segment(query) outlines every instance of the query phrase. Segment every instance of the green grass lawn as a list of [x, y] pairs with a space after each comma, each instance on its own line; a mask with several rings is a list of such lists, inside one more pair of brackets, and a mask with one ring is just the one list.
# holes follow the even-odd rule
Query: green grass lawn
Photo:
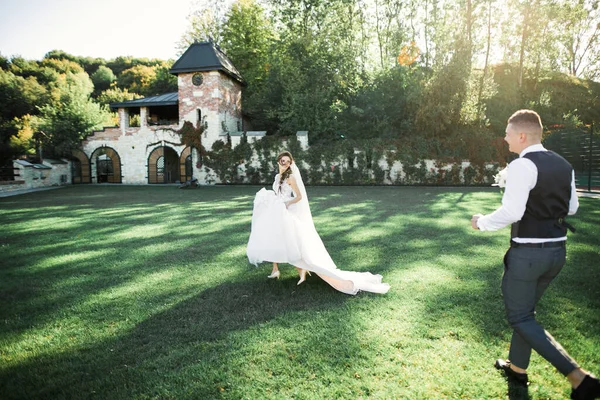
[[[79, 186], [0, 199], [0, 398], [63, 399], [367, 399], [502, 399], [507, 398], [566, 399], [571, 391], [566, 380], [545, 361], [534, 354], [529, 372], [532, 383], [527, 391], [509, 386], [492, 361], [507, 354], [510, 331], [505, 320], [499, 286], [509, 230], [482, 233], [470, 229], [471, 214], [492, 211], [501, 201], [496, 188], [365, 187], [308, 187], [315, 223], [330, 254], [340, 269], [381, 273], [392, 288], [387, 295], [363, 293], [353, 297], [335, 291], [314, 275], [299, 287], [294, 267], [283, 265], [280, 281], [267, 280], [271, 265], [249, 266], [244, 250], [249, 236], [253, 196], [259, 187], [209, 187], [184, 191], [173, 187]], [[538, 306], [538, 319], [583, 366], [600, 375], [600, 200], [581, 198], [579, 214], [571, 219], [578, 233], [570, 235], [567, 265]]]

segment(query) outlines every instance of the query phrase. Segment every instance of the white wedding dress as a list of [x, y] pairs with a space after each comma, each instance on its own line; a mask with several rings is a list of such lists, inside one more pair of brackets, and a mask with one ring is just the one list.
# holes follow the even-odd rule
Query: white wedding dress
[[314, 272], [333, 287], [344, 293], [354, 295], [362, 290], [377, 293], [386, 293], [389, 289], [389, 285], [382, 282], [382, 276], [372, 274], [368, 272], [356, 272], [339, 270], [331, 258], [314, 226], [306, 192], [300, 173], [296, 165], [292, 164], [291, 168], [302, 197], [300, 201], [291, 205], [287, 209], [284, 203], [296, 197], [291, 186], [285, 181], [280, 185], [280, 174], [276, 175], [272, 190], [261, 189], [255, 196], [251, 232], [247, 248], [247, 255], [250, 263], [257, 265], [262, 262], [289, 263], [299, 268]]

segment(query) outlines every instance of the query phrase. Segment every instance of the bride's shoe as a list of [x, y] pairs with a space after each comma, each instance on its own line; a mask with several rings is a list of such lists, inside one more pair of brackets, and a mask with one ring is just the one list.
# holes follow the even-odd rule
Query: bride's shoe
[[300, 279], [297, 284], [298, 285], [302, 284], [306, 279], [306, 274], [308, 273], [309, 276], [311, 276], [310, 271], [304, 270], [303, 269], [300, 273]]
[[272, 274], [268, 276], [268, 278], [273, 279], [279, 279], [280, 275], [280, 271], [278, 270], [272, 273]]

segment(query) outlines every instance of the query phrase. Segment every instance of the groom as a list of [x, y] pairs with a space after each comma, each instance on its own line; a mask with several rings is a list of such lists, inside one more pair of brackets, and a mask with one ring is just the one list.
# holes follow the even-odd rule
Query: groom
[[600, 399], [600, 381], [577, 364], [560, 345], [535, 319], [535, 307], [552, 280], [558, 275], [565, 263], [567, 228], [574, 230], [565, 220], [566, 215], [574, 215], [579, 206], [576, 192], [573, 168], [564, 158], [544, 148], [541, 143], [543, 127], [539, 115], [532, 110], [519, 110], [509, 118], [505, 138], [511, 152], [519, 154], [519, 158], [509, 164], [505, 190], [500, 208], [488, 215], [477, 214], [472, 216], [471, 224], [474, 229], [484, 231], [495, 231], [512, 223], [510, 247], [504, 258], [504, 273], [501, 284], [507, 318], [513, 330], [508, 360], [497, 359], [495, 367], [504, 370], [506, 376], [528, 385], [527, 369], [533, 349], [567, 377], [572, 386], [571, 399]]

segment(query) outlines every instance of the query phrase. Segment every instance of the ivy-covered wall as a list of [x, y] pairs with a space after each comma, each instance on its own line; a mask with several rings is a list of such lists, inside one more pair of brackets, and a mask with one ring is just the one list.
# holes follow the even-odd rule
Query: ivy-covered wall
[[238, 145], [232, 146], [230, 139], [215, 142], [210, 151], [204, 150], [202, 167], [206, 173], [205, 183], [270, 185], [277, 172], [276, 157], [282, 151], [286, 150], [291, 152], [301, 171], [305, 182], [310, 185], [448, 185], [491, 185], [494, 181], [494, 175], [506, 165], [503, 161], [455, 160], [450, 159], [443, 161], [420, 158], [391, 143], [378, 140], [352, 141], [344, 140], [323, 144], [315, 144], [304, 149], [296, 137], [286, 138], [274, 136], [265, 136], [250, 142], [243, 136]]

